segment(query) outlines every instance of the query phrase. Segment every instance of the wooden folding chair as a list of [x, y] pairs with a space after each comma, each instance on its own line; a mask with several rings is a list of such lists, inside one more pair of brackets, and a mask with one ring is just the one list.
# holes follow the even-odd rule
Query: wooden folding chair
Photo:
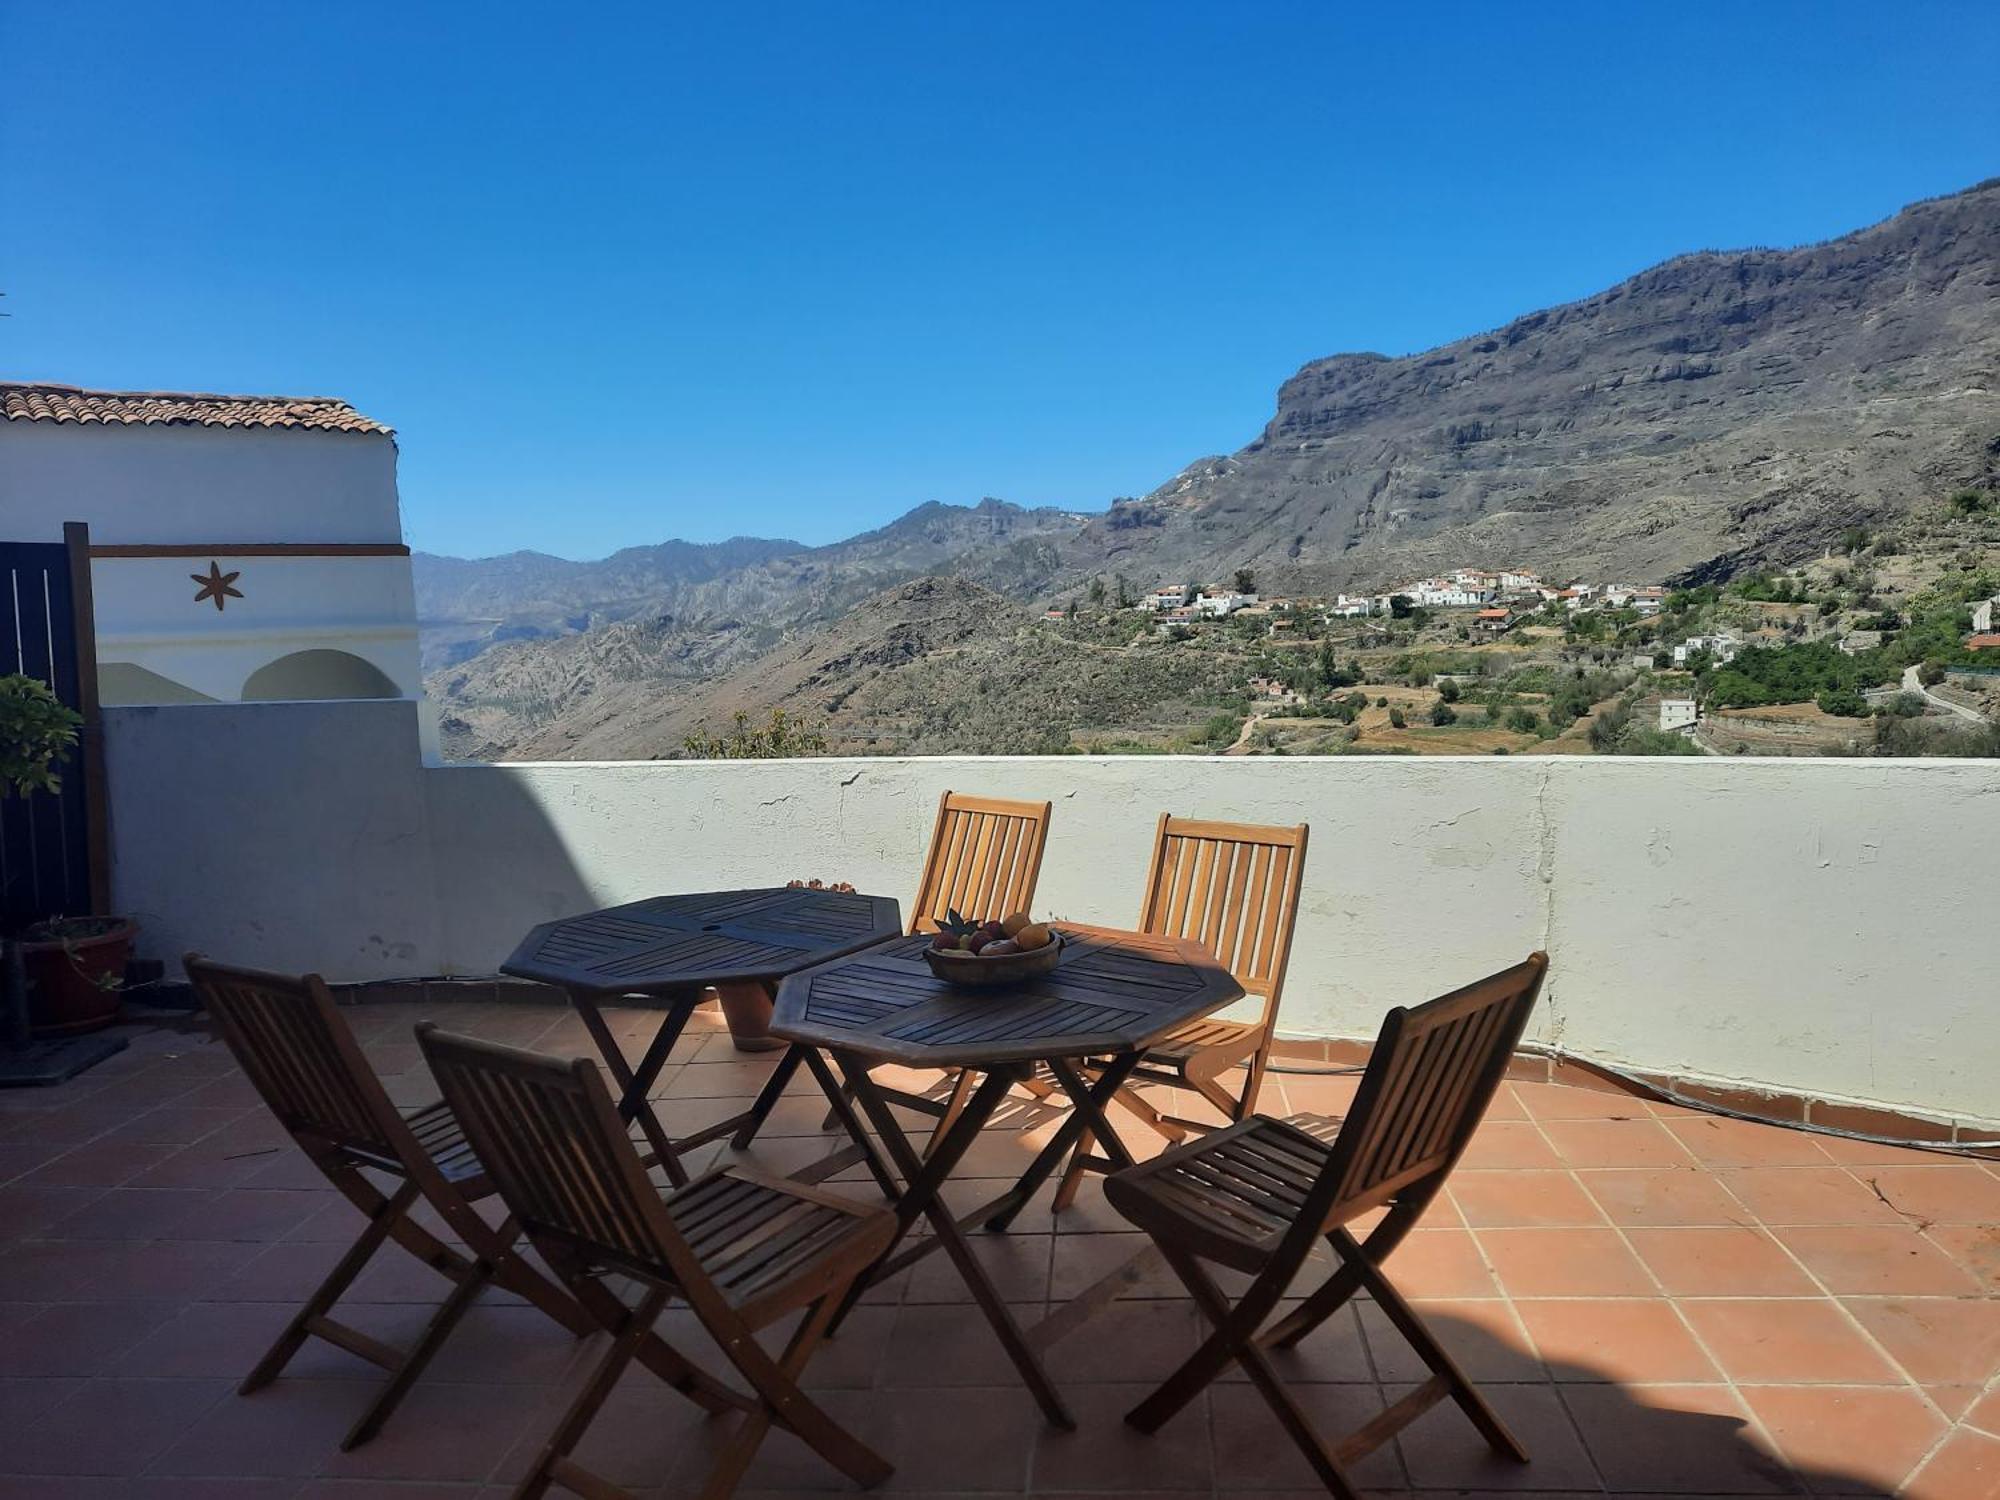
[[[948, 790], [941, 795], [918, 889], [910, 909], [910, 935], [938, 932], [951, 911], [973, 921], [999, 920], [1031, 907], [1046, 843], [1052, 803], [1016, 801], [973, 796]], [[881, 1090], [893, 1102], [940, 1119], [933, 1141], [957, 1118], [970, 1094], [972, 1075], [960, 1070], [942, 1097], [890, 1089]], [[821, 1128], [832, 1129], [840, 1122], [837, 1112], [829, 1112]], [[1053, 1089], [1033, 1082], [1030, 1087], [1043, 1097]]]
[[[1235, 1359], [1333, 1495], [1349, 1500], [1357, 1494], [1344, 1470], [1442, 1399], [1452, 1397], [1497, 1453], [1525, 1462], [1527, 1455], [1385, 1274], [1381, 1266], [1442, 1188], [1499, 1085], [1541, 988], [1548, 958], [1538, 951], [1522, 963], [1422, 1006], [1389, 1012], [1345, 1122], [1307, 1114], [1284, 1120], [1258, 1115], [1109, 1177], [1106, 1197], [1120, 1213], [1148, 1234], [1215, 1329], [1205, 1343], [1125, 1419], [1140, 1431], [1154, 1432]], [[1266, 1351], [1292, 1346], [1364, 1288], [1433, 1373], [1429, 1379], [1340, 1443], [1323, 1441], [1282, 1383]], [[1260, 1331], [1322, 1235], [1341, 1262], [1328, 1280], [1269, 1328]], [[1202, 1263], [1212, 1262], [1254, 1278], [1233, 1306]], [[1363, 1213], [1386, 1206], [1386, 1216], [1359, 1242], [1344, 1227]]]
[[[562, 1060], [438, 1031], [428, 1023], [418, 1028], [419, 1041], [445, 1096], [531, 1242], [613, 1340], [611, 1346], [559, 1421], [514, 1496], [530, 1500], [558, 1484], [591, 1500], [630, 1496], [571, 1457], [599, 1409], [634, 1358], [707, 1411], [744, 1413], [699, 1492], [703, 1500], [721, 1500], [732, 1492], [773, 1424], [789, 1429], [855, 1482], [872, 1487], [893, 1472], [890, 1464], [844, 1429], [798, 1387], [798, 1377], [855, 1280], [886, 1250], [895, 1233], [895, 1216], [799, 1183], [736, 1168], [710, 1173], [680, 1188], [654, 1185], [591, 1059]], [[653, 1327], [674, 1297], [684, 1300], [753, 1391], [743, 1395], [707, 1375], [659, 1337]], [[776, 1359], [757, 1342], [756, 1331], [803, 1307], [807, 1312]], [[637, 1283], [637, 1299], [629, 1306], [604, 1279], [615, 1276]]]
[[[495, 1282], [527, 1299], [576, 1335], [593, 1332], [594, 1320], [514, 1252], [518, 1232], [511, 1220], [495, 1229], [471, 1206], [495, 1191], [449, 1108], [440, 1101], [405, 1118], [391, 1104], [319, 975], [294, 977], [223, 965], [189, 952], [183, 962], [194, 990], [252, 1085], [308, 1158], [369, 1220], [364, 1230], [238, 1388], [241, 1395], [256, 1391], [274, 1379], [311, 1336], [324, 1340], [390, 1371], [390, 1379], [347, 1433], [341, 1448], [350, 1450], [376, 1434], [488, 1282]], [[332, 1318], [333, 1307], [380, 1248], [392, 1240], [456, 1284], [411, 1349], [399, 1350]], [[426, 1200], [473, 1253], [468, 1259], [411, 1220], [410, 1211]], [[384, 1194], [364, 1172], [401, 1179], [392, 1193]]]
[[[1249, 995], [1262, 998], [1262, 1010], [1255, 1022], [1208, 1018], [1184, 1025], [1148, 1049], [1130, 1081], [1190, 1088], [1233, 1124], [1253, 1112], [1273, 1044], [1295, 925], [1309, 828], [1213, 822], [1161, 815], [1142, 900], [1140, 930], [1202, 941]], [[1216, 1128], [1217, 1123], [1164, 1113], [1130, 1086], [1119, 1090], [1115, 1101], [1171, 1141]], [[1091, 1152], [1087, 1133], [1078, 1142], [1053, 1203], [1058, 1212], [1073, 1202], [1085, 1170], [1110, 1170], [1115, 1164]], [[1222, 1076], [1238, 1066], [1245, 1070], [1241, 1090], [1231, 1093]]]

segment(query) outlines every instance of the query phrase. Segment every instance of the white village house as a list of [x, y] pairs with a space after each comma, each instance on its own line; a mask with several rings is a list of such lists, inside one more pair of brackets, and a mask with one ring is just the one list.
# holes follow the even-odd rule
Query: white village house
[[1726, 664], [1733, 660], [1744, 645], [1738, 636], [1724, 632], [1711, 635], [1689, 637], [1672, 649], [1673, 665], [1677, 668], [1685, 667], [1691, 655], [1706, 651], [1716, 665]]
[[[100, 699], [107, 706], [221, 703], [241, 701], [422, 698], [410, 554], [402, 540], [393, 431], [337, 399], [88, 390], [50, 383], [6, 382], [0, 393], [0, 540], [57, 541], [70, 520], [89, 524]], [[426, 750], [435, 746], [424, 713]]]
[[1140, 599], [1141, 607], [1150, 611], [1160, 611], [1178, 609], [1187, 603], [1191, 592], [1190, 586], [1183, 583], [1161, 584], [1149, 591]]

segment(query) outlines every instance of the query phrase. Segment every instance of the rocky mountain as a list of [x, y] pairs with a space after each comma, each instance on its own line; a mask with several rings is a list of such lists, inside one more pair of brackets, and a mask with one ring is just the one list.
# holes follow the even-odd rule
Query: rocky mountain
[[652, 604], [730, 574], [809, 549], [793, 541], [740, 537], [712, 545], [675, 541], [621, 550], [602, 560], [579, 562], [529, 550], [474, 560], [417, 552], [412, 559], [422, 632], [425, 671], [458, 663], [497, 643], [567, 635], [623, 619]]
[[[1527, 565], [1553, 576], [1703, 581], [1816, 554], [1852, 524], [1882, 521], [1964, 485], [2000, 488], [2000, 178], [1819, 246], [1682, 255], [1596, 295], [1418, 355], [1341, 354], [1311, 363], [1285, 383], [1266, 430], [1237, 454], [1200, 460], [1152, 493], [1093, 516], [986, 501], [975, 507], [925, 505], [878, 530], [824, 548], [744, 538], [703, 549], [676, 542], [585, 564], [525, 554], [476, 562], [420, 558], [417, 579], [432, 693], [443, 705], [455, 749], [487, 755], [672, 754], [687, 731], [726, 706], [836, 705], [839, 743], [968, 751], [1078, 720], [1000, 695], [1035, 721], [1003, 730], [971, 714], [897, 719], [892, 684], [926, 683], [958, 702], [949, 667], [967, 647], [953, 620], [984, 646], [1009, 634], [992, 612], [1075, 597], [1095, 580], [1217, 579], [1248, 565], [1268, 593], [1384, 585], [1450, 564]], [[893, 586], [942, 574], [979, 589], [908, 593]], [[1092, 659], [1092, 691], [1119, 697]], [[893, 673], [867, 656], [878, 647], [898, 660]], [[1001, 681], [1023, 674], [994, 661]]]
[[1448, 563], [1529, 563], [1557, 575], [1719, 577], [1753, 562], [1797, 560], [1856, 522], [1884, 518], [1956, 484], [1990, 482], [2000, 473], [2000, 178], [1957, 195], [1917, 204], [1879, 225], [1815, 247], [1686, 254], [1579, 302], [1530, 314], [1494, 331], [1405, 358], [1346, 353], [1309, 364], [1281, 387], [1277, 412], [1259, 438], [1234, 455], [1202, 460], [1142, 500], [1117, 504], [1065, 549], [1069, 577], [1119, 567], [1142, 579], [1252, 565], [1269, 584], [1297, 589], [1379, 584]]
[[531, 552], [474, 561], [420, 554], [414, 561], [427, 671], [458, 664], [501, 642], [564, 636], [644, 615], [650, 625], [704, 633], [739, 622], [767, 632], [834, 617], [892, 583], [933, 573], [963, 576], [1015, 594], [1030, 593], [1047, 582], [1060, 561], [1055, 542], [1075, 535], [1084, 517], [1054, 508], [1028, 509], [990, 498], [970, 507], [928, 502], [878, 529], [822, 547], [745, 537], [706, 546], [677, 542], [624, 550], [600, 561], [574, 562]]
[[1157, 737], [1184, 728], [1225, 690], [1233, 662], [1219, 654], [1180, 652], [1163, 645], [1102, 646], [1036, 630], [1030, 611], [1001, 594], [964, 578], [927, 577], [883, 591], [841, 615], [745, 658], [729, 629], [704, 636], [658, 631], [638, 620], [543, 644], [527, 655], [514, 649], [491, 652], [450, 675], [444, 721], [448, 751], [462, 758], [657, 758], [678, 755], [689, 733], [725, 733], [738, 712], [763, 725], [774, 708], [824, 733], [832, 754], [1028, 753], [1069, 748], [1074, 736]]

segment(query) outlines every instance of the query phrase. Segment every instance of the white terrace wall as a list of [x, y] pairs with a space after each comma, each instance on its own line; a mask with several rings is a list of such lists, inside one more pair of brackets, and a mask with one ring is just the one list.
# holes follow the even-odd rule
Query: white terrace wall
[[1129, 923], [1158, 811], [1313, 825], [1305, 894], [1283, 1025], [1290, 1036], [1366, 1036], [1387, 1005], [1418, 1000], [1545, 946], [1554, 962], [1537, 1035], [1585, 1058], [1981, 1121], [2000, 1121], [2000, 1006], [1995, 1006], [1991, 902], [1963, 872], [1984, 867], [2000, 827], [2000, 763], [1509, 758], [1050, 758], [417, 766], [413, 704], [352, 703], [128, 709], [108, 714], [119, 900], [147, 926], [149, 951], [170, 954], [189, 944], [244, 960], [350, 978], [491, 972], [531, 923], [660, 891], [762, 884], [814, 875], [908, 898], [938, 792], [948, 787], [1056, 801], [1038, 907], [1055, 917]]

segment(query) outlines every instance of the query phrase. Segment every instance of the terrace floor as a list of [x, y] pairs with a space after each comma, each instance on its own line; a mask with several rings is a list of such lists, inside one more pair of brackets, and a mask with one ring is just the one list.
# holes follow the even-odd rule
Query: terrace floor
[[[2000, 1166], [1751, 1125], [1585, 1089], [1520, 1081], [1506, 1086], [1442, 1207], [1388, 1265], [1534, 1454], [1526, 1468], [1500, 1465], [1448, 1403], [1360, 1465], [1371, 1495], [1749, 1495], [1825, 1493], [1987, 1500], [2000, 1486]], [[331, 1346], [311, 1342], [276, 1384], [249, 1398], [232, 1388], [358, 1228], [358, 1215], [328, 1190], [270, 1121], [222, 1048], [198, 1033], [142, 1030], [128, 1052], [59, 1090], [0, 1092], [0, 1500], [502, 1496], [603, 1341], [577, 1341], [504, 1293], [487, 1295], [379, 1439], [348, 1455], [336, 1447], [377, 1372]], [[1197, 1315], [1165, 1280], [1142, 1288], [1053, 1350], [1050, 1366], [1079, 1414], [1075, 1434], [1045, 1427], [943, 1257], [931, 1257], [875, 1292], [807, 1371], [828, 1406], [897, 1464], [893, 1493], [1297, 1497], [1320, 1492], [1262, 1403], [1242, 1380], [1225, 1380], [1150, 1440], [1118, 1420], [1197, 1338]], [[1031, 1206], [1010, 1236], [977, 1237], [1003, 1291], [1030, 1321], [1138, 1249], [1094, 1186], [1059, 1220]], [[688, 1494], [717, 1438], [693, 1408], [636, 1371], [607, 1406], [579, 1457], [647, 1496]], [[1366, 1302], [1334, 1319], [1286, 1363], [1330, 1431], [1358, 1425], [1422, 1375]], [[549, 1006], [471, 1004], [358, 1006], [348, 1013], [400, 1104], [433, 1098], [409, 1032], [415, 1018], [550, 1051], [589, 1052], [575, 1019]], [[661, 1082], [668, 1129], [698, 1127], [754, 1092], [771, 1060], [737, 1055], [715, 1017], [701, 1013]], [[343, 1315], [381, 1337], [406, 1342], [446, 1284], [393, 1249], [365, 1275]], [[771, 1437], [741, 1490], [746, 1497], [854, 1492], [787, 1435]], [[786, 1172], [828, 1149], [805, 1081], [749, 1155]], [[1274, 1075], [1265, 1107], [1339, 1113], [1351, 1079]], [[1021, 1132], [983, 1138], [967, 1166], [1002, 1179], [1026, 1159]], [[634, 1052], [654, 1017], [614, 1013]], [[962, 1181], [968, 1204], [1000, 1184]]]

